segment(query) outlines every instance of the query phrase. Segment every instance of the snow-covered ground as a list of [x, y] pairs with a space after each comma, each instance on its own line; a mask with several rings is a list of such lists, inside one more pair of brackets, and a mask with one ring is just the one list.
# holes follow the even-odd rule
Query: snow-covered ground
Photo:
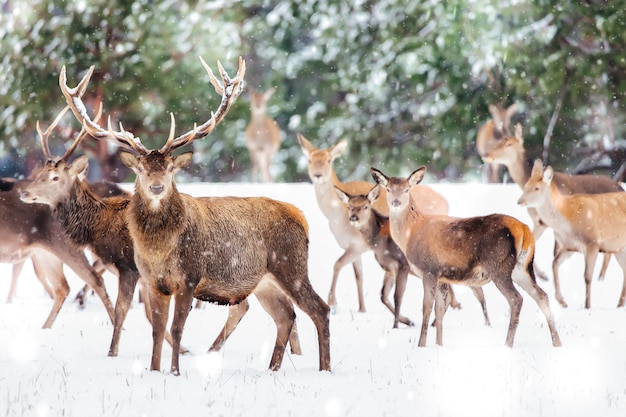
[[[125, 321], [118, 358], [106, 357], [113, 328], [98, 297], [92, 297], [82, 311], [69, 298], [51, 330], [40, 329], [52, 304], [28, 266], [21, 277], [16, 301], [11, 305], [0, 302], [0, 415], [7, 416], [353, 416], [439, 415], [444, 416], [623, 416], [626, 409], [626, 308], [616, 308], [623, 277], [616, 261], [612, 261], [606, 280], [592, 284], [592, 309], [584, 310], [583, 257], [575, 254], [561, 269], [563, 293], [570, 306], [565, 310], [556, 303], [552, 281], [539, 283], [549, 295], [563, 347], [553, 349], [545, 320], [534, 301], [526, 295], [514, 348], [504, 348], [509, 315], [507, 302], [491, 283], [485, 289], [492, 327], [485, 327], [479, 306], [468, 288], [455, 287], [464, 308], [448, 312], [444, 321], [444, 347], [434, 345], [435, 329], [430, 330], [427, 348], [417, 348], [418, 327], [392, 329], [392, 317], [379, 300], [383, 272], [369, 253], [364, 259], [367, 313], [358, 313], [353, 272], [347, 267], [341, 274], [337, 292], [339, 307], [331, 319], [331, 349], [332, 373], [318, 371], [317, 336], [311, 320], [298, 309], [298, 325], [303, 348], [303, 356], [286, 355], [280, 372], [267, 371], [276, 331], [270, 318], [253, 299], [250, 311], [219, 354], [205, 354], [226, 319], [227, 308], [210, 305], [191, 311], [182, 341], [193, 353], [181, 357], [181, 377], [169, 375], [171, 349], [165, 344], [161, 372], [150, 372], [151, 330], [140, 304], [136, 300]], [[316, 203], [311, 183], [262, 185], [238, 184], [208, 184], [180, 185], [181, 190], [196, 195], [263, 195], [294, 203], [304, 211], [311, 225], [310, 278], [316, 290], [326, 300], [335, 259], [341, 254]], [[515, 204], [520, 192], [515, 185], [430, 184], [449, 199], [452, 215], [465, 216], [502, 212], [528, 222], [526, 211]], [[421, 313], [421, 281], [411, 276], [402, 311], [419, 325]], [[549, 232], [539, 240], [536, 261], [543, 270], [550, 271], [553, 238]], [[0, 297], [5, 298], [9, 288], [11, 265], [1, 264]], [[111, 298], [116, 298], [117, 282], [113, 276], [105, 277]], [[67, 270], [73, 296], [83, 283]]]

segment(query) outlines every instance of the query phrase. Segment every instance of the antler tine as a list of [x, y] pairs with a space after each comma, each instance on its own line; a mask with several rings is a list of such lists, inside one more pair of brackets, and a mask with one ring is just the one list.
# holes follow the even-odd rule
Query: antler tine
[[[88, 134], [87, 130], [83, 127], [79, 133], [65, 153], [59, 160], [66, 161], [76, 148], [85, 136], [89, 135]], [[94, 123], [98, 123], [99, 120], [102, 115], [103, 108], [103, 104], [104, 103], [100, 102], [97, 112], [93, 119]]]
[[59, 78], [59, 85], [69, 107], [88, 134], [98, 140], [105, 139], [115, 141], [119, 146], [138, 154], [146, 154], [149, 152], [138, 138], [134, 137], [131, 132], [124, 131], [120, 132], [116, 132], [111, 129], [110, 122], [108, 130], [104, 129], [89, 117], [85, 106], [82, 100], [82, 97], [86, 90], [89, 81], [93, 73], [95, 67], [91, 66], [87, 73], [81, 80], [77, 86], [73, 88], [67, 86], [66, 67], [63, 65]]
[[69, 109], [69, 106], [66, 106], [57, 116], [53, 122], [48, 127], [44, 132], [41, 130], [39, 121], [36, 122], [36, 129], [41, 140], [42, 150], [45, 158], [49, 161], [53, 160], [53, 158], [49, 148], [49, 143], [48, 138], [51, 132], [58, 124], [62, 118]]
[[[231, 79], [228, 75], [218, 60], [218, 67], [222, 80], [221, 84], [204, 60], [200, 56], [200, 59], [208, 74], [211, 82], [217, 92], [223, 96], [219, 107], [216, 112], [211, 112], [211, 118], [203, 124], [199, 126], [194, 125], [195, 128], [172, 140], [172, 134], [160, 151], [162, 153], [170, 152], [195, 140], [205, 137], [211, 133], [214, 128], [218, 125], [225, 116], [236, 99], [242, 93], [244, 84], [244, 78], [246, 69], [245, 62], [240, 56], [239, 61], [239, 66], [235, 78]], [[174, 120], [172, 115], [172, 121]]]

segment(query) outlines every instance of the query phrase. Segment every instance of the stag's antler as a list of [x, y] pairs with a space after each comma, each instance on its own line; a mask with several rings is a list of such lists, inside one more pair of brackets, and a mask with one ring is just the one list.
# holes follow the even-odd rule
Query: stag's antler
[[[43, 154], [47, 161], [55, 161], [55, 159], [50, 150], [49, 145], [49, 136], [53, 129], [55, 129], [62, 118], [70, 107], [66, 106], [44, 132], [41, 130], [39, 121], [36, 122], [36, 129], [41, 140]], [[62, 161], [66, 161], [76, 148], [78, 145], [87, 134], [87, 130], [83, 127], [73, 142], [64, 154], [64, 155], [57, 159], [56, 162]], [[100, 103], [96, 116], [94, 118], [94, 122], [97, 123], [102, 114], [102, 103]]]
[[94, 139], [107, 139], [115, 141], [122, 147], [138, 154], [145, 154], [149, 152], [142, 143], [129, 132], [125, 131], [120, 122], [120, 132], [115, 132], [111, 127], [111, 121], [109, 116], [108, 121], [108, 130], [103, 129], [100, 125], [90, 118], [82, 99], [95, 67], [91, 66], [87, 73], [75, 88], [71, 88], [67, 87], [66, 69], [63, 65], [59, 79], [59, 84], [62, 92], [66, 99], [67, 104], [83, 127]]
[[[243, 91], [243, 81], [246, 68], [245, 63], [240, 56], [239, 65], [235, 78], [231, 79], [218, 60], [218, 67], [222, 80], [221, 84], [204, 60], [199, 57], [208, 74], [211, 82], [217, 92], [223, 96], [219, 107], [215, 113], [211, 112], [211, 118], [203, 124], [199, 126], [194, 125], [194, 129], [189, 131], [178, 137], [174, 138], [175, 126], [175, 119], [171, 113], [171, 126], [169, 136], [165, 144], [158, 152], [163, 153], [168, 153], [193, 141], [208, 136], [221, 121], [227, 113], [235, 100]], [[131, 132], [125, 131], [120, 122], [120, 131], [114, 131], [111, 127], [110, 116], [108, 122], [108, 129], [104, 129], [90, 118], [83, 103], [82, 98], [94, 69], [93, 65], [75, 88], [68, 88], [67, 83], [65, 66], [63, 66], [60, 76], [59, 85], [69, 107], [88, 133], [96, 139], [106, 139], [115, 141], [118, 145], [137, 154], [145, 155], [150, 152], [141, 142], [139, 138], [135, 137]]]

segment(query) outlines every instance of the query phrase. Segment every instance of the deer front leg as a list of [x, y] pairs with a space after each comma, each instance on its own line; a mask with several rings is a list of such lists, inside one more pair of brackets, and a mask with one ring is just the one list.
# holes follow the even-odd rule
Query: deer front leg
[[592, 280], [592, 276], [597, 258], [598, 254], [598, 250], [594, 248], [592, 249], [588, 249], [585, 255], [585, 287], [586, 291], [585, 306], [586, 310], [590, 308], [591, 286]]
[[561, 292], [560, 283], [559, 273], [559, 269], [560, 265], [572, 255], [572, 252], [564, 250], [557, 250], [556, 245], [555, 246], [555, 250], [556, 252], [553, 261], [552, 270], [553, 268], [553, 275], [555, 290], [555, 295], [557, 300], [562, 307], [567, 308], [568, 306]]
[[[180, 376], [179, 358], [181, 342], [184, 326], [189, 313], [192, 307], [193, 301], [193, 289], [186, 286], [175, 294], [175, 298], [174, 315], [171, 328], [172, 344], [172, 358], [170, 371], [173, 375]], [[162, 344], [163, 337], [161, 341]]]
[[160, 371], [160, 366], [163, 341], [169, 314], [170, 296], [162, 294], [161, 292], [151, 287], [149, 296], [150, 304], [152, 311], [152, 327], [153, 347], [151, 361], [151, 371]]
[[137, 273], [123, 271], [119, 271], [119, 287], [115, 308], [115, 319], [113, 327], [114, 328], [108, 356], [115, 357], [118, 355], [118, 349], [124, 322], [131, 304], [135, 289], [139, 276]]
[[426, 347], [427, 334], [431, 312], [435, 301], [435, 295], [437, 283], [435, 278], [429, 274], [424, 276], [422, 280], [423, 284], [423, 311], [421, 328], [420, 333], [420, 337], [418, 343], [419, 347]]
[[437, 288], [435, 296], [435, 316], [436, 338], [436, 342], [438, 346], [443, 346], [443, 318], [445, 314], [447, 307], [446, 301], [448, 296], [449, 289], [449, 285], [444, 283], [445, 284], [440, 284]]

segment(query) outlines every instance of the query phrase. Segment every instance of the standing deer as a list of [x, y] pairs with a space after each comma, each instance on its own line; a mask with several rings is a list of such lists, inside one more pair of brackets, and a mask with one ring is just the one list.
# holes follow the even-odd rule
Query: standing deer
[[500, 175], [503, 167], [498, 163], [485, 161], [485, 155], [503, 139], [511, 135], [509, 127], [511, 118], [517, 110], [517, 102], [506, 108], [500, 105], [489, 104], [488, 109], [492, 118], [483, 124], [477, 132], [476, 147], [478, 153], [485, 163], [482, 170], [482, 176], [483, 182], [494, 183], [500, 182]]
[[[237, 75], [232, 80], [218, 62], [222, 83], [214, 76], [206, 63], [201, 60], [215, 89], [222, 97], [220, 106], [205, 123], [175, 138], [175, 122], [172, 114], [170, 134], [164, 146], [159, 149], [148, 150], [140, 140], [124, 130], [103, 129], [89, 117], [82, 101], [93, 67], [75, 88], [69, 88], [65, 81], [65, 69], [61, 73], [61, 89], [75, 116], [93, 138], [113, 140], [125, 150], [121, 155], [122, 162], [136, 173], [135, 192], [126, 211], [127, 224], [134, 246], [135, 261], [139, 271], [148, 284], [150, 302], [153, 312], [153, 343], [151, 370], [160, 370], [162, 346], [169, 313], [170, 301], [174, 296], [174, 316], [171, 328], [173, 341], [171, 373], [179, 375], [179, 348], [184, 326], [194, 298], [226, 305], [240, 304], [253, 292], [262, 304], [266, 304], [278, 327], [276, 341], [270, 364], [270, 370], [279, 370], [295, 319], [293, 304], [281, 302], [292, 299], [314, 321], [318, 333], [320, 370], [330, 370], [330, 349], [329, 308], [315, 292], [308, 278], [308, 225], [302, 212], [293, 205], [266, 198], [207, 197], [197, 198], [178, 192], [174, 178], [175, 173], [191, 162], [192, 152], [172, 156], [175, 150], [210, 134], [222, 120], [235, 100], [242, 93], [245, 65], [240, 57]], [[275, 298], [275, 287], [287, 294], [283, 299]]]
[[[413, 327], [413, 321], [399, 314], [406, 286], [407, 276], [411, 270], [404, 254], [391, 237], [389, 217], [380, 214], [372, 208], [375, 202], [379, 197], [382, 189], [377, 183], [366, 195], [350, 195], [335, 187], [338, 195], [347, 207], [349, 220], [352, 225], [357, 228], [367, 242], [370, 249], [374, 252], [375, 258], [385, 272], [383, 287], [381, 291], [381, 301], [394, 315], [394, 328], [398, 327], [399, 322]], [[472, 288], [482, 307], [486, 325], [490, 326], [486, 305], [482, 288]], [[388, 301], [388, 295], [394, 283], [396, 287], [394, 298], [394, 306]], [[451, 299], [455, 296], [451, 287], [449, 294]], [[447, 300], [449, 304], [453, 300]]]
[[[346, 148], [347, 142], [343, 140], [325, 149], [317, 149], [302, 135], [298, 133], [297, 137], [303, 152], [308, 159], [308, 173], [313, 184], [318, 204], [323, 214], [328, 220], [330, 230], [340, 247], [345, 251], [334, 264], [332, 281], [328, 297], [328, 304], [332, 309], [337, 305], [335, 292], [337, 281], [341, 269], [349, 264], [353, 265], [357, 287], [359, 307], [359, 312], [366, 312], [363, 293], [363, 273], [361, 255], [371, 249], [360, 232], [349, 223], [346, 205], [342, 202], [336, 192], [335, 187], [351, 195], [367, 194], [372, 187], [372, 183], [363, 181], [341, 182], [333, 169], [333, 162]], [[433, 214], [447, 214], [449, 208], [447, 200], [440, 194], [429, 187], [420, 185], [412, 190], [414, 196], [423, 206], [426, 211]], [[382, 201], [374, 203], [374, 208], [383, 215], [387, 215], [389, 211], [384, 201], [384, 189]], [[458, 308], [458, 302], [454, 301], [453, 305]]]
[[0, 235], [2, 239], [0, 246], [0, 262], [17, 263], [23, 262], [33, 255], [37, 251], [44, 250], [57, 257], [58, 261], [45, 265], [54, 295], [54, 302], [48, 317], [44, 323], [43, 328], [50, 328], [54, 322], [63, 304], [69, 293], [69, 286], [63, 273], [62, 264], [66, 264], [86, 283], [91, 286], [102, 301], [112, 323], [114, 323], [114, 310], [101, 277], [89, 263], [83, 251], [70, 242], [60, 222], [53, 216], [49, 207], [40, 204], [30, 205], [20, 201], [18, 189], [0, 192]]
[[554, 258], [553, 265], [556, 298], [562, 306], [568, 307], [562, 295], [557, 272], [560, 265], [575, 252], [583, 253], [585, 260], [585, 269], [584, 274], [586, 291], [585, 308], [590, 309], [590, 296], [592, 276], [597, 257], [600, 252], [614, 255], [624, 273], [623, 287], [617, 307], [624, 307], [626, 298], [626, 192], [617, 192], [598, 194], [577, 194], [569, 195], [560, 191], [556, 181], [556, 174], [550, 166], [544, 169], [541, 160], [536, 160], [531, 175], [518, 202], [521, 205], [535, 208], [547, 226], [553, 229], [559, 249]]
[[443, 215], [430, 215], [423, 212], [417, 202], [411, 197], [410, 190], [422, 181], [427, 168], [421, 167], [406, 178], [395, 177], [389, 178], [376, 168], [371, 168], [372, 175], [377, 182], [386, 188], [390, 217], [391, 236], [402, 250], [411, 266], [422, 278], [424, 290], [422, 327], [418, 344], [421, 348], [426, 345], [428, 323], [434, 302], [435, 308], [436, 343], [442, 345], [442, 321], [446, 306], [446, 300], [449, 284], [459, 284], [478, 288], [492, 281], [510, 304], [510, 322], [505, 344], [512, 348], [519, 319], [523, 298], [513, 284], [517, 283], [536, 301], [546, 318], [550, 330], [553, 346], [562, 346], [555, 326], [547, 295], [536, 283], [533, 267], [534, 251], [534, 239], [528, 226], [512, 217], [500, 214], [468, 218], [456, 218]]
[[263, 182], [271, 182], [272, 178], [270, 172], [270, 167], [273, 156], [280, 148], [281, 138], [281, 131], [276, 121], [267, 116], [267, 104], [269, 100], [275, 92], [275, 88], [271, 88], [264, 92], [258, 92], [251, 88], [248, 89], [250, 99], [251, 119], [245, 131], [246, 139], [246, 144], [248, 149], [252, 165], [251, 174], [252, 181], [257, 180], [259, 174]]
[[[103, 266], [119, 276], [119, 289], [115, 309], [116, 316], [113, 335], [108, 355], [117, 357], [122, 328], [140, 276], [135, 263], [133, 245], [126, 223], [126, 210], [131, 198], [131, 193], [124, 193], [111, 197], [105, 197], [101, 194], [117, 194], [107, 183], [97, 187], [88, 186], [85, 180], [88, 160], [86, 156], [77, 157], [72, 164], [67, 161], [85, 135], [85, 129], [79, 134], [63, 156], [54, 157], [49, 149], [48, 140], [49, 134], [61, 118], [59, 118], [43, 133], [37, 124], [46, 163], [43, 169], [21, 193], [22, 200], [28, 203], [40, 203], [49, 205], [55, 214], [61, 221], [69, 237], [76, 245], [90, 249], [96, 255]], [[218, 351], [235, 328], [249, 307], [245, 299], [240, 305], [232, 306], [226, 325], [209, 351]], [[140, 292], [144, 301], [144, 305], [147, 318], [152, 324], [152, 313], [146, 286], [140, 284]], [[297, 331], [293, 330], [290, 340], [293, 353], [300, 354], [300, 348]], [[167, 331], [165, 337], [171, 345], [173, 340]], [[284, 293], [276, 291], [276, 297], [285, 298]], [[181, 353], [186, 353], [187, 349], [181, 347]], [[93, 120], [99, 120], [100, 113]]]
[[[523, 132], [521, 124], [515, 124], [515, 136], [511, 135], [500, 141], [489, 150], [484, 157], [485, 162], [504, 164], [514, 182], [523, 190], [531, 176], [532, 162], [526, 158], [524, 143]], [[605, 176], [587, 175], [568, 175], [564, 173], [553, 171], [554, 182], [561, 193], [570, 195], [579, 193], [594, 194], [617, 192], [624, 192], [621, 184]], [[546, 225], [535, 207], [528, 206], [527, 210], [533, 222], [533, 235], [537, 241], [546, 229]], [[606, 253], [600, 275], [600, 279], [604, 278], [611, 257], [611, 253]], [[556, 286], [558, 280], [557, 273], [553, 266], [553, 272]], [[557, 242], [555, 242], [555, 254], [559, 251]], [[563, 306], [567, 305], [560, 301]]]

